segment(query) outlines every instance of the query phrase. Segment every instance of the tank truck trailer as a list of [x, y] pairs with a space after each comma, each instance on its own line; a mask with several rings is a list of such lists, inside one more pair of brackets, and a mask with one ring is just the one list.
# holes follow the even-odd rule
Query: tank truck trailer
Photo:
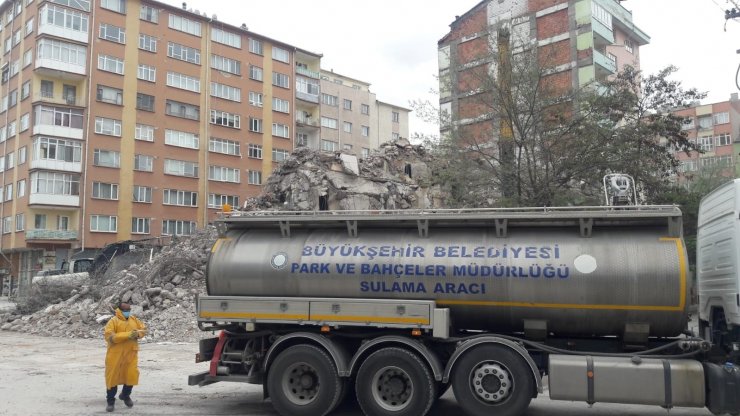
[[[718, 312], [701, 322], [704, 340], [688, 332], [688, 264], [682, 236], [682, 214], [676, 206], [620, 206], [626, 198], [624, 182], [612, 180], [606, 207], [540, 208], [350, 212], [233, 212], [216, 222], [220, 236], [212, 248], [207, 269], [207, 294], [197, 300], [197, 320], [201, 330], [220, 330], [218, 337], [201, 340], [196, 360], [211, 362], [207, 371], [189, 376], [189, 384], [202, 386], [225, 380], [260, 384], [281, 415], [328, 415], [351, 391], [366, 415], [424, 415], [449, 386], [467, 415], [522, 415], [533, 397], [543, 392], [543, 376], [548, 375], [549, 398], [557, 400], [655, 405], [665, 407], [706, 407], [715, 414], [740, 414], [740, 372], [733, 363], [737, 363], [738, 335]], [[718, 287], [713, 294], [735, 306], [738, 281], [734, 273], [732, 286]]]

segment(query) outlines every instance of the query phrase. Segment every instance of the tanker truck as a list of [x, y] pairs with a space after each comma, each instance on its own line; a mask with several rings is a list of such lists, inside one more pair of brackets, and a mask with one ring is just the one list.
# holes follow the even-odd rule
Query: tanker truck
[[380, 211], [267, 212], [231, 213], [215, 223], [220, 234], [211, 251], [206, 273], [207, 293], [197, 299], [197, 319], [200, 329], [219, 334], [201, 341], [195, 361], [209, 363], [207, 371], [189, 376], [189, 384], [203, 386], [224, 380], [259, 384], [280, 415], [326, 415], [348, 396], [367, 415], [424, 415], [449, 387], [466, 415], [522, 415], [532, 399], [543, 393], [545, 375], [551, 400], [638, 404], [670, 407], [706, 407], [715, 414], [740, 414], [740, 376], [733, 353], [687, 331], [689, 279], [680, 208], [673, 206], [611, 206], [597, 207]]

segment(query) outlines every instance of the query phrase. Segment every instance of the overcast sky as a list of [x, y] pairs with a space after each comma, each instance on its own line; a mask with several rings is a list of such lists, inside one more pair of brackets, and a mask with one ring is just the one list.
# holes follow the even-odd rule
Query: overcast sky
[[[437, 90], [437, 41], [447, 33], [451, 22], [477, 4], [480, 0], [320, 0], [311, 2], [296, 0], [187, 0], [187, 7], [218, 16], [219, 20], [238, 26], [245, 23], [250, 30], [310, 51], [323, 54], [322, 67], [370, 83], [379, 100], [407, 107], [410, 100], [421, 99], [438, 100], [429, 90]], [[704, 103], [728, 100], [731, 92], [736, 92], [735, 75], [740, 59], [736, 51], [740, 46], [740, 20], [725, 22], [723, 10], [733, 6], [727, 0], [625, 0], [622, 5], [633, 12], [634, 23], [651, 37], [651, 43], [641, 49], [641, 66], [646, 73], [653, 73], [672, 63], [680, 68], [675, 78], [681, 80], [686, 87], [694, 87], [710, 93]], [[410, 132], [434, 133], [437, 129], [418, 120], [410, 116]], [[165, 0], [179, 7], [183, 1]]]

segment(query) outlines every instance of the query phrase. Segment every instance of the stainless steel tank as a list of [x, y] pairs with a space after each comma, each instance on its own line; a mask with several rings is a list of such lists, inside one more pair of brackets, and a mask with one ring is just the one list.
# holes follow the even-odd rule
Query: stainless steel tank
[[[678, 233], [666, 216], [638, 222], [629, 210], [616, 219], [598, 213], [585, 234], [581, 219], [541, 217], [507, 219], [505, 232], [483, 220], [474, 221], [462, 215], [453, 216], [435, 226], [435, 217], [377, 219], [363, 228], [363, 216], [346, 220], [350, 227], [360, 221], [356, 237], [342, 221], [316, 221], [311, 218], [295, 218], [271, 223], [264, 219], [232, 219], [225, 222], [228, 229], [214, 245], [208, 265], [207, 286], [209, 295], [249, 296], [382, 298], [435, 300], [440, 307], [449, 307], [455, 328], [505, 332], [522, 331], [526, 319], [546, 322], [547, 331], [564, 335], [623, 335], [627, 324], [643, 325], [653, 337], [678, 335], [686, 325], [687, 261], [678, 226]], [[427, 232], [420, 232], [419, 218], [429, 224]]]

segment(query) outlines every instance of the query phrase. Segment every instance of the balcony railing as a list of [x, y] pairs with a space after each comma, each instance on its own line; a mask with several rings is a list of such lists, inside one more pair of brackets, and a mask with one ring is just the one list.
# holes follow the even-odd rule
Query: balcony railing
[[319, 121], [311, 117], [297, 116], [296, 119], [297, 123], [302, 124], [308, 126], [319, 127]]
[[319, 96], [298, 91], [296, 91], [296, 98], [300, 99], [304, 101], [315, 103], [319, 103]]
[[594, 63], [601, 66], [612, 74], [617, 73], [617, 67], [615, 59], [598, 51], [594, 49], [593, 54]]
[[62, 230], [40, 229], [34, 229], [30, 230], [26, 230], [25, 235], [27, 240], [78, 240], [78, 232], [75, 230]]
[[67, 96], [64, 96], [60, 94], [56, 96], [53, 93], [45, 91], [41, 91], [33, 94], [33, 101], [42, 101], [50, 103], [59, 104], [78, 106], [85, 106], [84, 101], [81, 99], [77, 100], [76, 96], [71, 95]]
[[298, 66], [296, 68], [296, 73], [316, 79], [320, 79], [320, 73], [316, 71], [309, 70], [309, 69]]

